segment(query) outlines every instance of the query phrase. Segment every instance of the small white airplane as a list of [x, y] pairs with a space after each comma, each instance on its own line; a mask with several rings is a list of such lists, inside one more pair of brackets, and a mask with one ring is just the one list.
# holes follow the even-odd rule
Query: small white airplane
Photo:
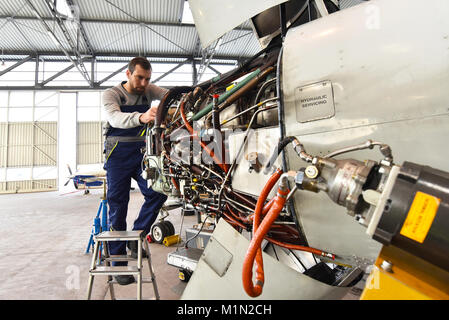
[[67, 181], [64, 185], [65, 187], [72, 179], [76, 189], [85, 189], [84, 194], [89, 194], [89, 188], [97, 188], [102, 187], [105, 182], [106, 178], [106, 171], [102, 170], [101, 171], [81, 173], [77, 172], [74, 175], [69, 165], [67, 165], [68, 170], [70, 174]]

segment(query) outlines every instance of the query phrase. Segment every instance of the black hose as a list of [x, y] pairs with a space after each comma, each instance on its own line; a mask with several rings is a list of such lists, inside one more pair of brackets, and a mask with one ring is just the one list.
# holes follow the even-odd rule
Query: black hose
[[193, 90], [193, 88], [188, 86], [177, 86], [179, 87], [174, 87], [169, 90], [160, 101], [155, 119], [154, 124], [154, 128], [159, 128], [162, 124], [165, 119], [166, 116], [168, 111], [168, 107], [171, 102], [182, 94]]
[[202, 224], [198, 232], [192, 237], [187, 240], [186, 239], [185, 245], [186, 250], [188, 247], [188, 243], [196, 238], [201, 232], [203, 228], [205, 223], [209, 217], [211, 215], [207, 215]]
[[169, 90], [160, 101], [156, 115], [153, 127], [153, 131], [155, 135], [153, 140], [155, 144], [155, 151], [158, 156], [162, 150], [162, 143], [160, 139], [163, 130], [164, 130], [161, 126], [165, 119], [167, 114], [170, 103], [175, 99], [176, 99], [182, 94], [193, 90], [193, 87], [183, 86], [178, 86], [180, 87], [175, 87]]
[[[280, 140], [277, 146], [266, 165], [266, 166], [264, 170], [264, 174], [268, 174], [273, 166], [280, 153], [284, 150], [287, 145], [296, 139], [294, 136], [290, 136]], [[284, 169], [286, 168], [283, 165]]]
[[223, 156], [224, 149], [223, 151], [224, 145], [221, 135], [221, 130], [220, 117], [219, 115], [220, 111], [218, 107], [218, 98], [214, 96], [214, 102], [212, 110], [212, 122], [213, 130], [214, 142], [216, 145], [217, 149], [215, 153], [220, 161], [223, 161]]

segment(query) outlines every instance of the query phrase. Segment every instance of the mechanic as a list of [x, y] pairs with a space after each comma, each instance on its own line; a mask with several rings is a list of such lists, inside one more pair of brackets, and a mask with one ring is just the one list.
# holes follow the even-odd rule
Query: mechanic
[[[105, 142], [105, 166], [107, 181], [107, 199], [109, 206], [109, 222], [111, 230], [123, 231], [127, 229], [127, 220], [128, 203], [130, 198], [131, 178], [136, 181], [145, 200], [131, 230], [143, 230], [143, 236], [149, 233], [151, 227], [158, 215], [160, 209], [168, 197], [151, 189], [151, 187], [147, 187], [147, 181], [141, 177], [141, 163], [143, 156], [141, 150], [145, 145], [145, 124], [148, 124], [148, 131], [155, 118], [158, 106], [151, 106], [152, 101], [161, 99], [168, 90], [150, 83], [152, 68], [150, 62], [144, 57], [135, 57], [129, 62], [126, 74], [128, 81], [124, 81], [114, 87], [107, 89], [103, 94], [103, 107], [106, 115]], [[130, 249], [132, 257], [137, 257], [137, 242], [111, 241], [109, 245], [110, 255], [126, 255], [126, 247]], [[136, 279], [131, 275], [120, 275], [115, 277], [116, 281], [122, 285], [133, 283]], [[126, 266], [126, 262], [113, 262], [113, 265]], [[147, 257], [144, 251], [142, 256]]]

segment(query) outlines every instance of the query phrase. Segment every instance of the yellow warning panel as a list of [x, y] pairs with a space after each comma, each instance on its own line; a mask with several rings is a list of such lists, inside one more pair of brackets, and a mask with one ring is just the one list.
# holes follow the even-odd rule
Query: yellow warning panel
[[421, 243], [424, 241], [432, 224], [439, 206], [441, 200], [438, 198], [428, 194], [418, 191], [416, 194], [406, 219], [401, 229], [400, 234], [406, 237]]
[[367, 277], [365, 288], [360, 298], [362, 300], [428, 300], [432, 298], [401, 282], [393, 276], [386, 273], [374, 266], [368, 278]]

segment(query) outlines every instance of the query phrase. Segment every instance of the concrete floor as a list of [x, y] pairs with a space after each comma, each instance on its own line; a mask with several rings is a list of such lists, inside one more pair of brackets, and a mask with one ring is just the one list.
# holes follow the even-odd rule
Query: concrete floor
[[[94, 188], [89, 195], [84, 195], [83, 191], [63, 194], [58, 192], [0, 195], [0, 299], [7, 300], [23, 299], [28, 300], [40, 299], [45, 300], [78, 300], [86, 298], [88, 272], [91, 261], [91, 254], [85, 254], [94, 218], [99, 207], [102, 190]], [[176, 246], [166, 247], [161, 244], [150, 243], [150, 251], [161, 300], [179, 300], [186, 284], [178, 279], [178, 269], [167, 264], [167, 254], [176, 250]], [[137, 189], [131, 192], [127, 223], [130, 230], [143, 202], [143, 197]], [[105, 276], [96, 276], [91, 299], [110, 299]], [[115, 285], [116, 299], [136, 299], [136, 284], [125, 286]], [[181, 221], [180, 209], [174, 209], [167, 219], [174, 224], [176, 233], [180, 233]], [[185, 229], [193, 226], [196, 222], [196, 216], [185, 216], [181, 236], [185, 241]], [[152, 284], [143, 284], [143, 299], [154, 299]], [[144, 278], [149, 276], [148, 264], [144, 264]]]

